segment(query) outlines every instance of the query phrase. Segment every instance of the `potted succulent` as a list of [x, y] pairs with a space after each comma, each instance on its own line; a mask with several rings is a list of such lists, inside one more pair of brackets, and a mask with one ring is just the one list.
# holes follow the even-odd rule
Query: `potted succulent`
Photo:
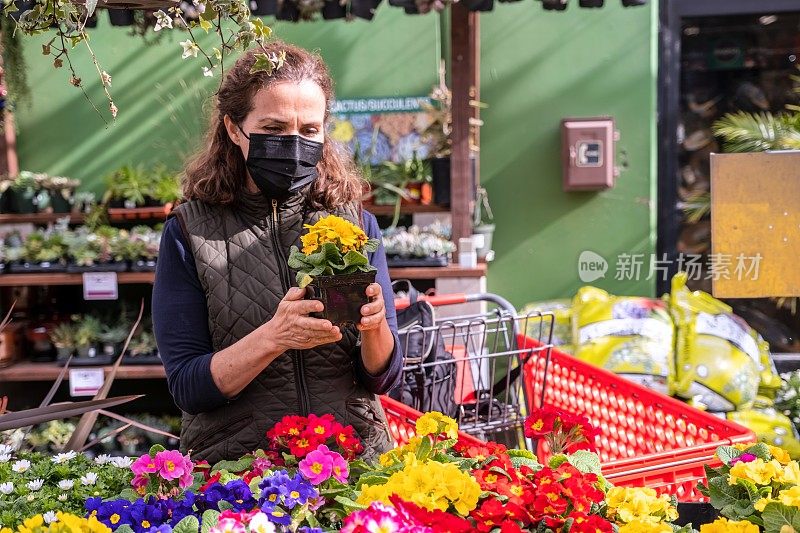
[[161, 229], [152, 229], [146, 226], [136, 226], [131, 231], [131, 240], [136, 242], [137, 253], [137, 257], [132, 258], [131, 270], [138, 272], [148, 272], [155, 271], [161, 236]]
[[176, 174], [168, 171], [165, 167], [157, 167], [155, 171], [156, 176], [153, 197], [156, 201], [165, 206], [171, 206], [181, 198], [182, 194], [180, 182]]
[[127, 364], [161, 364], [161, 360], [158, 354], [157, 345], [154, 334], [148, 329], [142, 328], [133, 338], [127, 351], [124, 355], [123, 362]]
[[36, 203], [39, 190], [39, 185], [36, 174], [28, 171], [20, 171], [18, 176], [15, 177], [10, 185], [10, 192], [8, 209], [11, 213], [27, 214], [36, 212], [37, 208]]
[[127, 337], [129, 328], [124, 323], [120, 323], [113, 326], [104, 326], [98, 338], [101, 346], [101, 353], [106, 356], [114, 356], [119, 352], [122, 344]]
[[78, 323], [75, 335], [75, 340], [78, 357], [85, 358], [92, 358], [97, 356], [97, 343], [99, 342], [101, 334], [103, 330], [103, 325], [101, 321], [95, 317], [88, 315], [82, 318]]
[[151, 194], [153, 187], [153, 178], [138, 166], [125, 165], [110, 175], [107, 179], [108, 188], [103, 198], [103, 203], [116, 208], [126, 208], [130, 209], [154, 204]]
[[[493, 215], [490, 207], [486, 190], [482, 187], [478, 187], [473, 218], [473, 236], [478, 236], [478, 243], [476, 251], [479, 259], [489, 261], [493, 260], [492, 241], [493, 235], [495, 228], [493, 221]], [[484, 214], [488, 217], [484, 220]]]
[[57, 349], [57, 361], [65, 361], [74, 353], [77, 345], [76, 341], [77, 335], [77, 328], [70, 322], [63, 322], [54, 328], [49, 334], [50, 340]]
[[449, 239], [450, 231], [439, 224], [433, 224], [425, 227], [412, 226], [408, 229], [402, 228], [388, 228], [383, 231], [383, 242], [388, 262], [391, 267], [447, 266], [450, 253], [455, 252], [455, 246]]
[[12, 246], [17, 249], [7, 251], [10, 259], [14, 261], [8, 268], [10, 272], [18, 273], [49, 272], [62, 272], [66, 270], [65, 258], [67, 249], [63, 236], [59, 230], [40, 231], [29, 234], [21, 245]]
[[367, 302], [366, 287], [375, 281], [375, 268], [369, 264], [367, 253], [376, 251], [380, 242], [376, 239], [369, 239], [362, 229], [349, 221], [334, 215], [330, 215], [321, 219], [313, 225], [307, 225], [308, 232], [301, 237], [303, 248], [292, 247], [288, 261], [289, 267], [297, 271], [296, 279], [299, 286], [308, 288], [308, 298], [321, 300], [326, 308], [320, 315], [338, 325], [358, 323], [360, 319], [360, 309]]
[[80, 184], [79, 180], [72, 179], [58, 176], [49, 176], [43, 175], [43, 187], [48, 193], [45, 202], [46, 205], [38, 205], [39, 211], [50, 211], [54, 213], [68, 213], [72, 211], [75, 191]]

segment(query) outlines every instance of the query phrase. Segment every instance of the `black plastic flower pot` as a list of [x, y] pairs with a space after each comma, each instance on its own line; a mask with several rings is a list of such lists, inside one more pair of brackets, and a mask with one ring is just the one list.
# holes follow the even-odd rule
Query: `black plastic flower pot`
[[375, 0], [351, 0], [351, 14], [357, 17], [368, 20], [372, 20], [375, 14], [375, 12], [380, 2]]
[[361, 309], [368, 301], [366, 294], [367, 287], [375, 281], [375, 272], [360, 273], [331, 276], [317, 276], [307, 287], [307, 298], [320, 300], [324, 306], [324, 312], [313, 314], [318, 318], [324, 318], [339, 326], [357, 324], [361, 318]]
[[108, 11], [110, 21], [112, 26], [116, 26], [120, 27], [129, 26], [134, 24], [134, 12], [129, 9], [123, 9], [109, 8]]
[[450, 207], [451, 197], [451, 162], [450, 158], [431, 158], [431, 167], [433, 194], [433, 199], [435, 204], [446, 207]]
[[326, 0], [322, 10], [323, 19], [328, 20], [347, 18], [347, 4], [343, 5], [339, 0]]
[[466, 0], [466, 5], [470, 11], [481, 11], [483, 12], [492, 11], [493, 7], [493, 0]]
[[20, 214], [30, 214], [36, 212], [36, 205], [34, 201], [35, 194], [31, 194], [27, 191], [11, 189], [7, 192], [9, 195], [9, 212]]
[[250, 0], [250, 4], [251, 14], [259, 16], [273, 16], [277, 14], [278, 10], [278, 4], [277, 0]]
[[50, 206], [52, 207], [53, 213], [69, 213], [72, 208], [70, 201], [66, 198], [58, 191], [50, 191]]
[[675, 522], [675, 524], [682, 527], [691, 524], [693, 528], [699, 530], [701, 525], [705, 524], [709, 524], [715, 521], [720, 515], [719, 510], [715, 509], [710, 503], [702, 502], [679, 502], [677, 506], [678, 514], [678, 518]]
[[604, 6], [604, 0], [579, 0], [579, 6], [583, 8], [599, 8]]
[[283, 0], [278, 3], [278, 7], [275, 19], [296, 22], [300, 20], [300, 12], [293, 0]]

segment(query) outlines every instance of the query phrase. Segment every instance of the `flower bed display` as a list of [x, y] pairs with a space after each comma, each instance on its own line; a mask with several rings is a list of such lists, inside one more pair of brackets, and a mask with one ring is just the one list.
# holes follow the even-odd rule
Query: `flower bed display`
[[[544, 410], [533, 413], [526, 423], [526, 437], [545, 439], [556, 454], [542, 463], [530, 451], [509, 449], [500, 444], [460, 440], [456, 421], [439, 413], [426, 413], [416, 421], [416, 435], [370, 464], [358, 457], [363, 449], [352, 427], [339, 424], [331, 415], [288, 416], [267, 432], [271, 446], [234, 461], [222, 461], [214, 465], [192, 461], [190, 456], [157, 445], [140, 458], [87, 457], [73, 452], [51, 456], [19, 453], [0, 448], [0, 520], [5, 527], [2, 532], [234, 533], [286, 531], [307, 533], [339, 530], [350, 533], [373, 532], [553, 532], [692, 532], [691, 528], [671, 524], [678, 516], [675, 499], [646, 488], [614, 487], [601, 476], [599, 457], [591, 450], [596, 433], [585, 418]], [[737, 471], [764, 473], [756, 465], [779, 463], [783, 472], [796, 472], [792, 482], [800, 481], [796, 462], [781, 462], [780, 451], [757, 445], [742, 452], [726, 447], [720, 457], [746, 466], [727, 467], [741, 484], [748, 476]], [[718, 523], [703, 526], [700, 532], [749, 531], [753, 516], [746, 524]], [[719, 501], [720, 480], [711, 478], [711, 502]], [[790, 494], [759, 489], [767, 497], [782, 501]], [[743, 518], [725, 508], [722, 515], [731, 520]], [[765, 507], [794, 504], [767, 502]], [[748, 463], [751, 454], [762, 463]]]

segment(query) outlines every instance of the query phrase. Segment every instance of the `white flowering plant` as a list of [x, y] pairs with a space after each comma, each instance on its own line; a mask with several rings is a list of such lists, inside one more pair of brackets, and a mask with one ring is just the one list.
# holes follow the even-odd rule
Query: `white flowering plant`
[[24, 517], [59, 511], [83, 515], [85, 501], [90, 497], [121, 493], [125, 489], [129, 489], [132, 477], [130, 467], [132, 460], [126, 457], [112, 457], [103, 455], [93, 458], [74, 452], [69, 452], [50, 455], [33, 452], [15, 452], [11, 446], [0, 444], [0, 524], [14, 527]]

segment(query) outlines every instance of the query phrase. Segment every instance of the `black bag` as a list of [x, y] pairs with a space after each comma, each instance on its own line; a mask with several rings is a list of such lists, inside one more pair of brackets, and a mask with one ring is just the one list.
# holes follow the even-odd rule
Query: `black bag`
[[393, 282], [393, 289], [406, 283], [410, 306], [397, 312], [400, 345], [404, 351], [404, 369], [402, 381], [388, 395], [393, 398], [422, 412], [437, 411], [456, 419], [459, 410], [455, 400], [455, 388], [457, 372], [455, 359], [445, 348], [444, 340], [438, 330], [425, 331], [421, 328], [429, 328], [435, 325], [435, 308], [427, 302], [418, 300], [418, 291], [406, 280]]

